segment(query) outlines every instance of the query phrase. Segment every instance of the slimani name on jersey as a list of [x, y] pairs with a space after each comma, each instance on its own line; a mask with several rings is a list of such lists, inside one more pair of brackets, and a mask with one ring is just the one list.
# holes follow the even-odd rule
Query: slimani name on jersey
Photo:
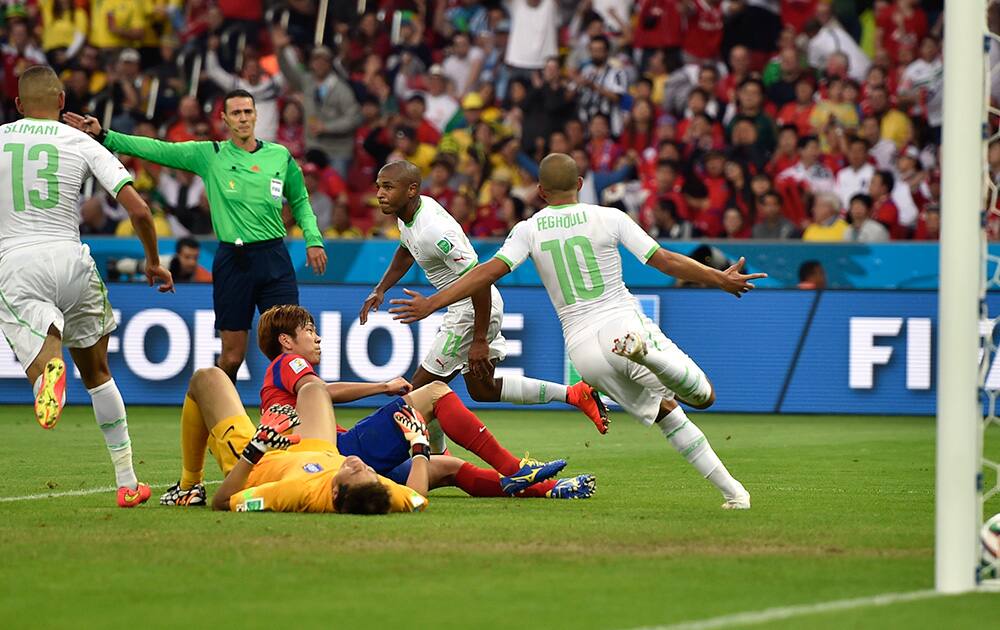
[[39, 121], [21, 120], [2, 127], [4, 133], [14, 133], [36, 135], [57, 136], [59, 133], [59, 128], [55, 125], [43, 123]]

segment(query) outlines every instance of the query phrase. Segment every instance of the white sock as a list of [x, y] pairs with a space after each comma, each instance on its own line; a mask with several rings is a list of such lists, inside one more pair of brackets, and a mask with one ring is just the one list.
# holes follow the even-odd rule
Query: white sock
[[427, 423], [431, 453], [434, 454], [443, 454], [447, 448], [447, 442], [446, 437], [440, 425], [440, 422], [435, 418]]
[[500, 400], [513, 403], [529, 405], [534, 404], [543, 404], [553, 401], [565, 402], [567, 395], [567, 386], [560, 384], [526, 377], [512, 376], [503, 376]]
[[138, 482], [133, 468], [131, 444], [128, 431], [126, 409], [121, 395], [113, 378], [107, 382], [88, 391], [91, 397], [96, 421], [104, 436], [105, 442], [115, 469], [116, 483], [119, 488], [125, 486], [135, 490]]
[[673, 448], [679, 452], [696, 470], [715, 485], [726, 499], [744, 495], [746, 491], [740, 482], [733, 478], [712, 448], [703, 432], [686, 415], [683, 409], [678, 406], [657, 423]]
[[692, 363], [688, 365], [683, 365], [671, 360], [668, 354], [655, 348], [647, 342], [647, 352], [645, 356], [635, 360], [646, 367], [669, 389], [674, 392], [684, 401], [698, 406], [708, 402], [712, 392], [711, 386], [703, 371]]

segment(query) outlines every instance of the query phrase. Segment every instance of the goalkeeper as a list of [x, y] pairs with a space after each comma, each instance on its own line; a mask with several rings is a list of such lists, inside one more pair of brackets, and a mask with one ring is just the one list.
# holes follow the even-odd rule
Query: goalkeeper
[[225, 95], [222, 118], [230, 133], [229, 142], [212, 141], [172, 143], [103, 130], [95, 117], [64, 113], [66, 123], [93, 136], [111, 151], [127, 154], [170, 167], [194, 172], [204, 180], [211, 211], [212, 224], [220, 245], [213, 262], [213, 298], [216, 328], [220, 334], [222, 345], [218, 365], [234, 381], [247, 352], [248, 335], [255, 309], [262, 313], [275, 304], [298, 304], [298, 290], [293, 266], [282, 240], [286, 235], [282, 214], [283, 197], [288, 200], [292, 215], [304, 234], [307, 248], [307, 262], [316, 274], [325, 274], [327, 259], [300, 168], [284, 146], [256, 139], [255, 128], [257, 115], [253, 96], [243, 90], [234, 90]]

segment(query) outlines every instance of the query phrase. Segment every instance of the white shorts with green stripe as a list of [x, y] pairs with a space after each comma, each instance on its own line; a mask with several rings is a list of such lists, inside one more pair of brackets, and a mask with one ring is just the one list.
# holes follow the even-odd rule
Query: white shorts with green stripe
[[644, 424], [649, 425], [654, 423], [658, 414], [661, 400], [674, 398], [675, 393], [664, 385], [648, 368], [612, 352], [614, 340], [630, 332], [642, 336], [648, 350], [656, 351], [672, 363], [688, 370], [696, 378], [707, 378], [697, 364], [660, 330], [657, 324], [641, 313], [634, 311], [598, 326], [590, 340], [580, 343], [568, 350], [568, 355], [577, 371], [584, 380], [617, 402], [625, 411]]
[[[424, 369], [437, 376], [446, 377], [460, 369], [463, 374], [468, 372], [468, 353], [473, 339], [474, 321], [474, 309], [469, 306], [447, 311], [430, 349], [421, 364]], [[491, 316], [487, 332], [487, 340], [489, 344], [489, 359], [502, 362], [507, 353], [506, 340], [500, 331], [503, 318], [503, 302], [495, 300], [491, 304]]]
[[115, 330], [116, 326], [105, 287], [87, 246], [77, 242], [65, 241], [48, 244], [44, 247], [23, 247], [4, 253], [0, 260], [0, 330], [25, 370], [39, 353], [51, 325], [61, 332], [63, 347], [84, 348], [92, 346], [105, 335]]

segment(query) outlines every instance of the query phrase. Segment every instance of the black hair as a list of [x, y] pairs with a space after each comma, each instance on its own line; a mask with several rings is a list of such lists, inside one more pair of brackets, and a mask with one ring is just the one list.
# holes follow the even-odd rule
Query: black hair
[[799, 281], [804, 282], [817, 271], [822, 269], [822, 264], [817, 260], [807, 260], [800, 265], [798, 273]]
[[182, 248], [191, 248], [200, 250], [200, 246], [199, 242], [195, 239], [191, 237], [182, 237], [177, 240], [176, 245], [176, 251], [179, 253]]
[[895, 178], [891, 171], [887, 170], [877, 170], [874, 175], [879, 177], [886, 189], [890, 194], [893, 189], [895, 184]]
[[246, 90], [242, 89], [233, 89], [226, 93], [223, 99], [223, 110], [227, 111], [228, 100], [235, 98], [249, 98], [254, 105], [256, 105], [255, 100], [252, 94]]
[[799, 138], [797, 145], [799, 149], [805, 148], [809, 143], [814, 142], [820, 142], [816, 135], [807, 135]]
[[376, 481], [371, 483], [359, 485], [349, 485], [342, 484], [338, 486], [338, 492], [333, 502], [333, 507], [336, 512], [341, 513], [365, 515], [387, 514], [390, 508], [390, 497], [387, 487]]

